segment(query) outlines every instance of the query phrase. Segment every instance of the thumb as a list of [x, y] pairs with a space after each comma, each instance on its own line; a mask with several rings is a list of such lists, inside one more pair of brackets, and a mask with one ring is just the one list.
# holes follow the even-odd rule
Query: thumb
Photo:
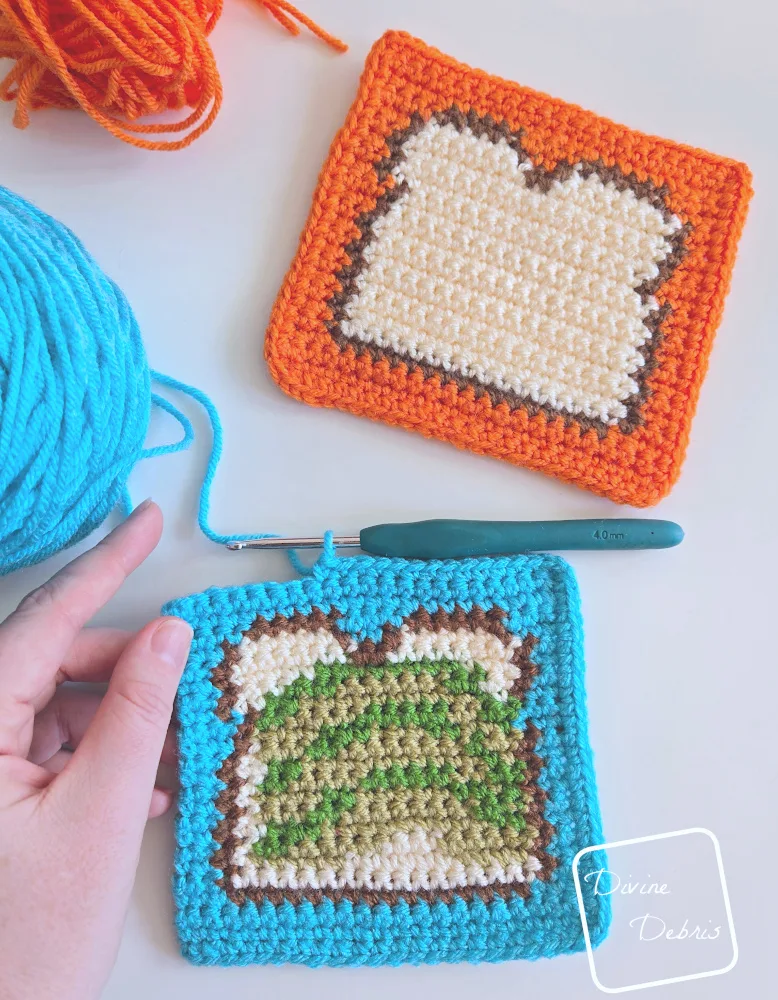
[[101, 816], [117, 820], [127, 833], [135, 823], [141, 830], [147, 816], [161, 752], [170, 720], [176, 691], [187, 658], [192, 636], [190, 626], [178, 618], [160, 618], [148, 624], [128, 644], [117, 661], [105, 696], [88, 730], [75, 752], [68, 768], [54, 785], [60, 787], [69, 802], [66, 808], [78, 810], [81, 815], [99, 809]]

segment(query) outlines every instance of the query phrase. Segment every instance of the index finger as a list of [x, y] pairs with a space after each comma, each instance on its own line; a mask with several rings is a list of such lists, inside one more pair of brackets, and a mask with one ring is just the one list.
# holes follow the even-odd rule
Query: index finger
[[162, 530], [161, 510], [153, 503], [147, 500], [93, 548], [72, 561], [40, 588], [28, 595], [0, 627], [0, 703], [9, 698], [18, 703], [30, 703], [38, 700], [47, 687], [53, 687], [57, 672], [80, 631], [98, 610], [114, 595], [130, 573], [140, 565], [157, 544]]

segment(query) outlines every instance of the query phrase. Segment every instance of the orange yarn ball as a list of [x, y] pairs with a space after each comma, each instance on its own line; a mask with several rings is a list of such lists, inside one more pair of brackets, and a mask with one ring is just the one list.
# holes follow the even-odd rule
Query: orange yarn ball
[[[0, 0], [0, 58], [14, 59], [16, 63], [0, 84], [0, 98], [16, 102], [14, 125], [24, 129], [29, 123], [29, 111], [46, 107], [81, 108], [112, 134], [141, 149], [170, 150], [186, 147], [211, 126], [219, 110], [222, 98], [221, 80], [208, 39], [222, 11], [222, 0], [69, 0]], [[339, 51], [347, 46], [321, 29], [286, 0], [258, 0], [291, 33], [298, 34], [297, 20]], [[138, 118], [189, 107], [192, 111], [174, 123], [137, 123]], [[179, 139], [142, 138], [167, 133], [186, 133]]]

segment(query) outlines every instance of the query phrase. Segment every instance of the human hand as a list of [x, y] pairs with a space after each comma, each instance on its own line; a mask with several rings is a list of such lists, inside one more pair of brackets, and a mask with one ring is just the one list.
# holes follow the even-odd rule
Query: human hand
[[[148, 501], [93, 549], [73, 561], [41, 588], [30, 594], [0, 627], [0, 1000], [88, 1000], [99, 995], [114, 962], [134, 880], [146, 818], [166, 811], [172, 793], [154, 788], [159, 759], [173, 754], [168, 731], [175, 692], [188, 654], [192, 633], [189, 625], [175, 618], [156, 618], [135, 635], [118, 630], [83, 627], [157, 545], [163, 524], [159, 508]], [[104, 697], [58, 686], [66, 681], [110, 681]], [[76, 748], [72, 754], [61, 748], [65, 742]]]

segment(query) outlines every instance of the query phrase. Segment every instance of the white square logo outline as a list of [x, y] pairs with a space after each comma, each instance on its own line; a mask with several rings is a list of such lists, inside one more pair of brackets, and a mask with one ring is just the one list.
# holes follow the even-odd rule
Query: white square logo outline
[[[739, 952], [719, 841], [715, 834], [709, 829], [701, 827], [694, 827], [680, 830], [589, 846], [579, 851], [574, 857], [571, 865], [585, 941], [590, 973], [595, 986], [602, 992], [610, 994], [618, 994], [658, 986], [711, 977], [724, 974], [732, 970], [738, 961]], [[733, 950], [733, 954], [729, 963], [722, 968], [620, 987], [608, 987], [601, 983], [597, 976], [594, 957], [580, 882], [578, 867], [581, 859], [584, 855], [597, 851], [608, 851], [612, 849], [688, 835], [700, 834], [708, 837], [713, 842], [721, 884], [723, 899]]]

